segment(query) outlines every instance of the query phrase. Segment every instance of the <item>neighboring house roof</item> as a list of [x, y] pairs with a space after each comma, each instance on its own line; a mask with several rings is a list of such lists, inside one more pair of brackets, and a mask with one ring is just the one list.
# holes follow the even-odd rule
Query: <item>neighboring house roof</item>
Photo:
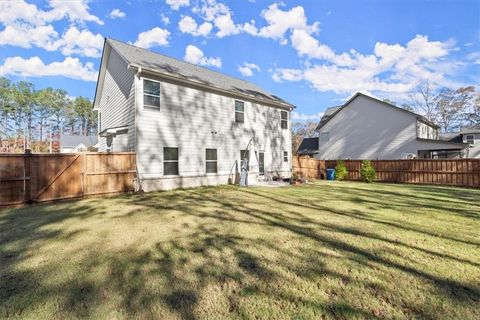
[[301, 143], [297, 151], [298, 154], [311, 154], [319, 151], [319, 140], [318, 136], [313, 138], [304, 138]]
[[236, 78], [202, 67], [157, 53], [125, 43], [107, 37], [105, 40], [131, 67], [137, 68], [170, 77], [174, 79], [181, 80], [229, 92], [233, 94], [241, 95], [264, 101], [287, 108], [294, 108], [293, 105], [272, 94], [249, 82]]
[[480, 133], [480, 123], [479, 125], [475, 125], [466, 127], [462, 127], [460, 130], [461, 135], [462, 134], [475, 133]]
[[87, 147], [89, 147], [97, 143], [97, 136], [93, 136], [71, 135], [66, 135], [62, 134], [60, 137], [60, 143], [61, 147], [75, 147], [79, 145], [79, 144], [83, 144]]
[[[316, 130], [319, 130], [344, 108], [350, 104], [354, 100], [358, 97], [361, 96], [371, 99], [377, 102], [383, 103], [384, 105], [409, 114], [416, 117], [419, 120], [435, 128], [439, 128], [440, 127], [423, 116], [402, 108], [396, 106], [387, 102], [378, 99], [359, 92], [354, 95], [346, 102], [342, 106], [336, 107], [328, 108], [324, 115], [320, 121], [318, 126], [317, 126]], [[330, 108], [333, 111], [328, 112]]]
[[419, 141], [422, 141], [432, 143], [445, 144], [449, 144], [458, 146], [460, 148], [464, 148], [468, 146], [468, 144], [466, 143], [454, 141], [449, 141], [433, 139], [421, 138], [415, 138]]
[[442, 141], [453, 142], [457, 142], [462, 143], [463, 141], [461, 136], [459, 132], [448, 132], [444, 133], [439, 133], [439, 139]]
[[319, 123], [317, 128], [322, 127], [342, 106], [336, 106], [334, 107], [329, 107], [324, 113]]

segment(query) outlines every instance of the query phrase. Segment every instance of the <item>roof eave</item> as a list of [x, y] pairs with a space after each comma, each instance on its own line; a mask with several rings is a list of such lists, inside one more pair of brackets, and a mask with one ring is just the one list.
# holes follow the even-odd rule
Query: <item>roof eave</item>
[[233, 91], [222, 89], [217, 87], [204, 84], [200, 82], [174, 76], [135, 64], [129, 64], [128, 67], [140, 70], [139, 74], [148, 74], [148, 73], [164, 78], [168, 80], [184, 83], [203, 88], [208, 89], [222, 93], [231, 95], [246, 99], [252, 100], [259, 103], [264, 104], [270, 105], [286, 109], [290, 111], [297, 107], [293, 105], [288, 103], [283, 103], [272, 100], [263, 99], [240, 93]]

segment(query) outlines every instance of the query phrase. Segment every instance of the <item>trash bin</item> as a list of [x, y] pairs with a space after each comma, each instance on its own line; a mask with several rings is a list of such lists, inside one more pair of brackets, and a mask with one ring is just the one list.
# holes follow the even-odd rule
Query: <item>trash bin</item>
[[326, 174], [327, 180], [335, 180], [335, 169], [326, 169]]

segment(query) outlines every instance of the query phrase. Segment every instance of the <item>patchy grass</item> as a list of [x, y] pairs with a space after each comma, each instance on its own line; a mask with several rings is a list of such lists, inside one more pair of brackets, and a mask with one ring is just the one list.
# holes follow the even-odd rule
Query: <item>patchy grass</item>
[[222, 319], [226, 318], [305, 319], [336, 318], [371, 318], [480, 319], [480, 191], [442, 187], [334, 182], [318, 182], [312, 185], [272, 189], [260, 188], [212, 187], [124, 196], [7, 210], [0, 213], [0, 318], [60, 319], [86, 317], [100, 318]]

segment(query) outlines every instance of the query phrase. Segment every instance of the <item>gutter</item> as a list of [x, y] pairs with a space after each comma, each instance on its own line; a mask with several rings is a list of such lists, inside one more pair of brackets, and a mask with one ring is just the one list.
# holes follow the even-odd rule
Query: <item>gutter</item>
[[216, 87], [206, 85], [200, 82], [194, 81], [179, 77], [173, 76], [158, 72], [154, 70], [149, 69], [145, 69], [144, 67], [134, 64], [128, 64], [128, 69], [137, 69], [137, 77], [139, 77], [141, 73], [148, 73], [158, 77], [166, 79], [166, 80], [175, 81], [199, 87], [206, 90], [215, 91], [223, 94], [229, 96], [236, 96], [244, 99], [253, 101], [265, 105], [276, 107], [290, 111], [296, 108], [295, 106], [287, 103], [276, 102], [271, 100], [267, 100], [258, 98], [248, 95], [223, 89]]

